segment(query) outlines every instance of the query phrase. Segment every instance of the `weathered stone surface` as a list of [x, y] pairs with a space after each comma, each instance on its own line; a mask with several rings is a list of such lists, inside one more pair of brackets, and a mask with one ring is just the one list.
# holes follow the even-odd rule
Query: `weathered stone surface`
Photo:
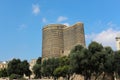
[[79, 44], [85, 46], [85, 39], [84, 30], [83, 23], [79, 23], [81, 22], [77, 23], [74, 25], [70, 27], [60, 24], [52, 24], [48, 25], [43, 28], [43, 34], [42, 49], [42, 58], [58, 57], [62, 56], [67, 55], [69, 54], [71, 49], [76, 45]]

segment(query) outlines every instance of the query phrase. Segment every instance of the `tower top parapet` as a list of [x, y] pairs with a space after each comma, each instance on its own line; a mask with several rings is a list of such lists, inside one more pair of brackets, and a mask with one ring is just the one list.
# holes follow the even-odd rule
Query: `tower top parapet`
[[55, 29], [62, 28], [60, 29], [67, 27], [66, 25], [60, 24], [51, 24], [44, 26], [43, 30], [50, 29]]

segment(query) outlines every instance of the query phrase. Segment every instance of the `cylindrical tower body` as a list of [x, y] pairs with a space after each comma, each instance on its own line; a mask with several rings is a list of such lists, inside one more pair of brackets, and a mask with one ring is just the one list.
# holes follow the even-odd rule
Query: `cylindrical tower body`
[[43, 35], [42, 50], [42, 58], [58, 57], [60, 57], [64, 51], [64, 47], [63, 36], [63, 28], [67, 27], [65, 25], [57, 24], [52, 24], [45, 26], [43, 29]]

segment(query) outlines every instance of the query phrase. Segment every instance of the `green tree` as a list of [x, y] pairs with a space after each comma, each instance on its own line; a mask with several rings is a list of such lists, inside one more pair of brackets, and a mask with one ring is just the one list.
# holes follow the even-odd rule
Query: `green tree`
[[99, 75], [103, 72], [103, 67], [105, 66], [103, 66], [105, 59], [105, 52], [103, 51], [104, 49], [104, 47], [100, 44], [94, 41], [90, 43], [88, 47], [88, 50], [90, 54], [89, 55], [89, 60], [90, 66], [89, 64], [90, 67], [91, 75], [94, 74], [95, 75], [95, 79], [97, 79]]
[[[116, 51], [114, 56], [114, 60], [115, 66], [114, 64], [115, 68], [115, 72], [117, 78], [118, 77], [120, 77], [120, 51]], [[118, 75], [119, 76], [117, 76], [117, 75]]]
[[105, 52], [107, 53], [105, 54], [113, 54], [114, 52], [110, 46], [106, 46], [108, 47], [104, 47]]
[[101, 52], [103, 50], [103, 46], [100, 44], [94, 41], [90, 43], [88, 47], [89, 50], [91, 54], [95, 54], [97, 52]]
[[23, 77], [24, 73], [26, 76], [30, 76], [31, 75], [31, 71], [29, 69], [29, 62], [28, 64], [27, 60], [22, 61], [19, 59], [15, 59], [11, 60], [8, 64], [7, 70], [8, 76], [9, 76], [13, 75], [11, 76], [15, 75], [15, 77], [19, 77], [17, 78]]
[[21, 70], [21, 60], [19, 59], [15, 59], [11, 60], [8, 64], [8, 66], [7, 71], [9, 76], [13, 74], [15, 74], [23, 76], [23, 70]]
[[61, 57], [59, 59], [59, 66], [69, 65], [70, 63], [69, 57], [65, 56]]
[[69, 56], [70, 58], [70, 65], [72, 69], [72, 72], [78, 74], [82, 75], [86, 78], [84, 79], [86, 80], [90, 79], [91, 73], [89, 63], [90, 65], [89, 60], [89, 53], [87, 49], [80, 45], [78, 45], [74, 47], [71, 52]]
[[35, 75], [35, 78], [41, 78], [41, 64], [35, 64], [33, 67], [33, 71]]
[[32, 69], [34, 74], [35, 74], [35, 78], [41, 78], [42, 72], [41, 71], [41, 67], [42, 59], [43, 58], [39, 57], [38, 58], [35, 65], [34, 65]]
[[26, 74], [24, 75], [29, 76], [30, 79], [31, 72], [32, 73], [29, 68], [30, 66], [28, 62], [26, 61], [28, 60], [23, 60], [25, 61], [22, 61], [20, 65], [21, 65], [21, 70], [23, 70], [23, 74]]
[[59, 59], [59, 67], [56, 68], [53, 73], [55, 77], [59, 78], [60, 77], [67, 78], [65, 79], [69, 80], [69, 79], [71, 75], [71, 70], [69, 57], [65, 56], [61, 57]]
[[106, 60], [106, 54], [103, 50], [102, 52], [98, 52], [92, 55], [90, 59], [90, 61], [91, 65], [90, 63], [92, 73], [94, 74], [91, 74], [95, 76], [95, 80], [103, 73], [104, 69], [104, 64]]
[[[111, 77], [111, 80], [114, 80], [114, 75], [115, 67], [112, 65], [115, 65], [114, 60], [114, 55], [112, 54], [107, 54], [105, 63], [104, 64], [104, 73], [105, 73], [103, 78]], [[105, 77], [106, 76], [108, 77]]]
[[57, 67], [54, 71], [53, 73], [56, 79], [57, 79], [63, 75], [62, 72], [62, 68], [61, 67]]
[[[73, 48], [70, 54], [70, 64], [72, 67], [72, 69], [74, 73], [83, 75], [85, 80], [91, 80], [91, 76], [95, 75], [95, 80], [97, 79], [100, 74], [102, 74], [102, 73], [104, 69], [104, 65], [106, 58], [106, 54], [105, 56], [106, 52], [104, 51], [104, 47], [100, 44], [96, 42], [91, 42], [88, 47], [88, 49], [85, 48], [80, 45], [75, 46], [75, 48]], [[106, 48], [107, 49], [106, 51], [110, 52], [110, 49]]]
[[103, 67], [101, 71], [104, 72], [103, 79], [107, 80], [109, 77], [110, 80], [114, 80], [114, 75], [115, 67], [113, 66], [114, 64], [114, 52], [111, 47], [104, 47], [103, 51], [101, 52], [104, 54], [101, 58], [102, 61], [103, 59], [102, 65], [103, 63]]
[[42, 66], [42, 72], [43, 76], [50, 78], [51, 77], [55, 78], [54, 74], [53, 73], [55, 69], [59, 66], [59, 59], [57, 58], [50, 58], [48, 59], [43, 61]]
[[41, 56], [40, 58], [39, 56], [36, 62], [37, 64], [41, 64], [42, 60]]
[[55, 69], [53, 73], [56, 78], [62, 77], [66, 79], [67, 80], [69, 80], [70, 76], [69, 74], [70, 74], [69, 70], [70, 72], [70, 66], [64, 65], [66, 66], [61, 66]]
[[7, 71], [6, 69], [1, 69], [0, 72], [0, 77], [7, 77], [8, 76]]

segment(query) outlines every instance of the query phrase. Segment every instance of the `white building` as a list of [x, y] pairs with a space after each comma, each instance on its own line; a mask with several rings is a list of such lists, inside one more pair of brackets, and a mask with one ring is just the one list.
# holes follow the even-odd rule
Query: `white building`
[[7, 68], [8, 64], [8, 62], [3, 61], [5, 62], [1, 61], [0, 61], [0, 69], [2, 69]]
[[116, 37], [116, 44], [117, 50], [120, 50], [120, 36], [118, 37]]
[[33, 59], [29, 62], [30, 66], [30, 70], [32, 71], [32, 76], [31, 74], [30, 78], [34, 78], [35, 75], [34, 74], [32, 69], [33, 67], [36, 63], [37, 59]]

